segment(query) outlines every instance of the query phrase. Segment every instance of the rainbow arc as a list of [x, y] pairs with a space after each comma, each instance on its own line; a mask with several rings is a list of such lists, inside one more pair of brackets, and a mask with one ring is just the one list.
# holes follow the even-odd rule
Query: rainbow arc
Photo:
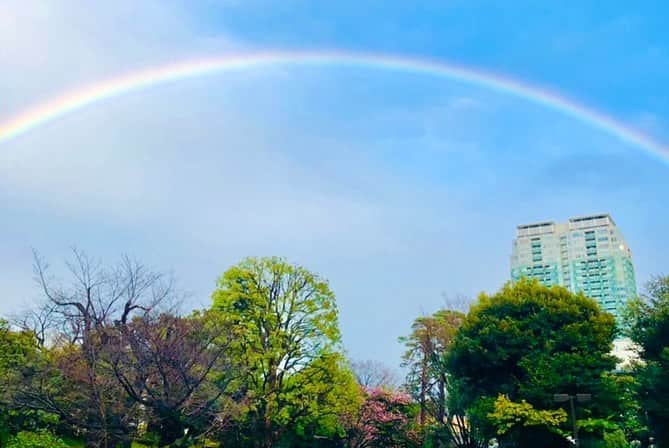
[[355, 66], [373, 69], [407, 72], [456, 80], [517, 97], [559, 112], [600, 131], [610, 135], [669, 164], [669, 147], [606, 115], [548, 90], [495, 74], [438, 60], [374, 53], [359, 53], [335, 51], [265, 51], [186, 60], [181, 62], [154, 67], [104, 80], [72, 90], [38, 104], [31, 106], [0, 124], [0, 144], [6, 143], [51, 121], [102, 101], [138, 90], [184, 79], [227, 72], [249, 70], [278, 65], [305, 66]]

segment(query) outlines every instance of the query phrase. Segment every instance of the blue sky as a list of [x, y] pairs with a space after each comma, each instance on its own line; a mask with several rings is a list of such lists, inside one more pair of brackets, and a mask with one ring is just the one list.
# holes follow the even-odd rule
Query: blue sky
[[[446, 303], [442, 295], [475, 297], [481, 291], [493, 292], [508, 279], [511, 242], [516, 224], [608, 211], [618, 223], [634, 253], [638, 284], [669, 269], [668, 164], [574, 119], [517, 98], [458, 82], [411, 74], [359, 68], [331, 67], [276, 67], [186, 80], [118, 97], [56, 120], [0, 147], [0, 314], [16, 313], [38, 296], [31, 276], [31, 247], [37, 248], [57, 266], [73, 244], [108, 262], [127, 252], [160, 269], [173, 271], [191, 295], [189, 307], [207, 306], [217, 275], [246, 255], [282, 255], [326, 276], [337, 294], [345, 345], [352, 357], [378, 359], [396, 367], [402, 350], [395, 340], [408, 331], [412, 319]], [[79, 2], [6, 0], [0, 4], [0, 121], [65, 90], [137, 69], [199, 56], [254, 49], [343, 49], [430, 57], [493, 72], [556, 91], [607, 114], [660, 141], [669, 142], [669, 39], [664, 31], [667, 7], [660, 2], [477, 2], [302, 1], [96, 2], [83, 7]]]

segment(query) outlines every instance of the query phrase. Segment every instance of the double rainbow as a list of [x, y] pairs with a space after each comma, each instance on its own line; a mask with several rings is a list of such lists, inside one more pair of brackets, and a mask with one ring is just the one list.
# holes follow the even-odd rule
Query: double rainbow
[[456, 80], [517, 97], [559, 112], [612, 136], [669, 164], [669, 147], [654, 140], [610, 117], [550, 91], [501, 76], [436, 60], [415, 58], [386, 54], [327, 51], [268, 51], [194, 59], [147, 69], [97, 82], [68, 92], [28, 108], [0, 124], [0, 145], [29, 132], [48, 122], [98, 102], [134, 91], [164, 83], [195, 77], [233, 71], [241, 71], [279, 65], [306, 66], [355, 66], [376, 69], [408, 72]]

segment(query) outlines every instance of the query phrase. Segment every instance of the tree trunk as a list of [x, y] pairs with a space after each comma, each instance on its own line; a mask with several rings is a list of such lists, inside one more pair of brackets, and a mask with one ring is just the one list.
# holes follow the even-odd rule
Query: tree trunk
[[438, 408], [437, 419], [439, 423], [443, 423], [445, 418], [446, 406], [445, 399], [446, 401], [445, 385], [445, 381], [443, 377], [439, 379], [438, 388]]
[[265, 417], [264, 428], [264, 437], [263, 441], [264, 447], [262, 448], [271, 448], [273, 444], [272, 426], [270, 417], [268, 416]]
[[159, 445], [160, 447], [169, 446], [180, 438], [184, 436], [184, 427], [175, 415], [169, 412], [159, 416], [162, 422], [160, 430], [160, 436]]
[[421, 373], [420, 399], [420, 414], [419, 421], [421, 427], [425, 425], [426, 415], [426, 400], [428, 377], [428, 366], [427, 359], [425, 359], [422, 366]]

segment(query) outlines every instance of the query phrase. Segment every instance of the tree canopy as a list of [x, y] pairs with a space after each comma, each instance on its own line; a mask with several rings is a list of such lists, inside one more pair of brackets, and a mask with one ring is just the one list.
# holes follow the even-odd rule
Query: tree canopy
[[660, 446], [669, 446], [669, 277], [656, 277], [648, 283], [646, 294], [631, 303], [628, 311], [627, 324], [629, 329], [628, 334], [639, 346], [642, 363], [638, 364], [635, 370], [639, 384], [638, 390], [641, 406], [648, 416], [648, 422], [654, 435]]
[[502, 448], [569, 447], [573, 415], [582, 448], [628, 448], [628, 440], [639, 439], [644, 447], [669, 444], [669, 278], [658, 278], [649, 284], [646, 294], [630, 303], [624, 328], [637, 345], [642, 360], [627, 371], [618, 371], [610, 349], [617, 332], [613, 317], [584, 295], [526, 280], [506, 285], [494, 295], [481, 294], [466, 314], [446, 308], [414, 319], [407, 336], [399, 338], [405, 350], [401, 363], [407, 372], [404, 385], [395, 380], [393, 371], [377, 361], [350, 362], [342, 345], [335, 296], [325, 278], [279, 257], [248, 258], [224, 272], [213, 291], [211, 308], [182, 313], [177, 306], [182, 297], [169, 277], [129, 258], [107, 267], [75, 249], [65, 281], [57, 280], [44, 260], [35, 256], [35, 273], [45, 301], [11, 323], [0, 319], [0, 446], [127, 448], [133, 447], [348, 448], [487, 448], [494, 438]]
[[605, 373], [615, 369], [615, 359], [610, 355], [616, 330], [613, 316], [602, 311], [596, 302], [580, 294], [573, 294], [562, 287], [546, 287], [535, 281], [524, 280], [514, 284], [508, 284], [492, 297], [483, 293], [472, 307], [455, 338], [448, 359], [448, 371], [457, 379], [451, 392], [465, 408], [479, 409], [478, 415], [484, 418], [493, 410], [494, 400], [503, 395], [516, 404], [524, 401], [539, 411], [556, 408], [552, 396], [557, 393], [568, 394], [587, 393], [593, 396], [593, 401], [581, 406], [583, 415], [608, 416], [617, 411], [615, 403], [610, 403], [609, 392], [611, 385]]
[[456, 334], [466, 315], [460, 312], [449, 310], [439, 310], [432, 315], [419, 317], [413, 322], [410, 335], [399, 339], [406, 349], [402, 365], [408, 369], [406, 387], [418, 402], [420, 407], [419, 417], [421, 425], [425, 425], [429, 416], [436, 423], [450, 422], [452, 416], [448, 416], [446, 405], [449, 375], [446, 369], [446, 358]]
[[[341, 396], [332, 396], [330, 388], [321, 386], [341, 376], [340, 336], [335, 298], [326, 281], [302, 267], [290, 264], [279, 257], [266, 258], [249, 258], [225, 272], [219, 280], [217, 289], [213, 293], [213, 307], [220, 319], [234, 327], [234, 342], [231, 348], [244, 365], [244, 382], [247, 386], [250, 400], [249, 415], [254, 421], [253, 430], [261, 436], [256, 445], [270, 447], [282, 438], [287, 427], [293, 427], [319, 400], [332, 399], [350, 400], [352, 377], [336, 385], [343, 386]], [[319, 413], [324, 414], [324, 410], [319, 406]]]

